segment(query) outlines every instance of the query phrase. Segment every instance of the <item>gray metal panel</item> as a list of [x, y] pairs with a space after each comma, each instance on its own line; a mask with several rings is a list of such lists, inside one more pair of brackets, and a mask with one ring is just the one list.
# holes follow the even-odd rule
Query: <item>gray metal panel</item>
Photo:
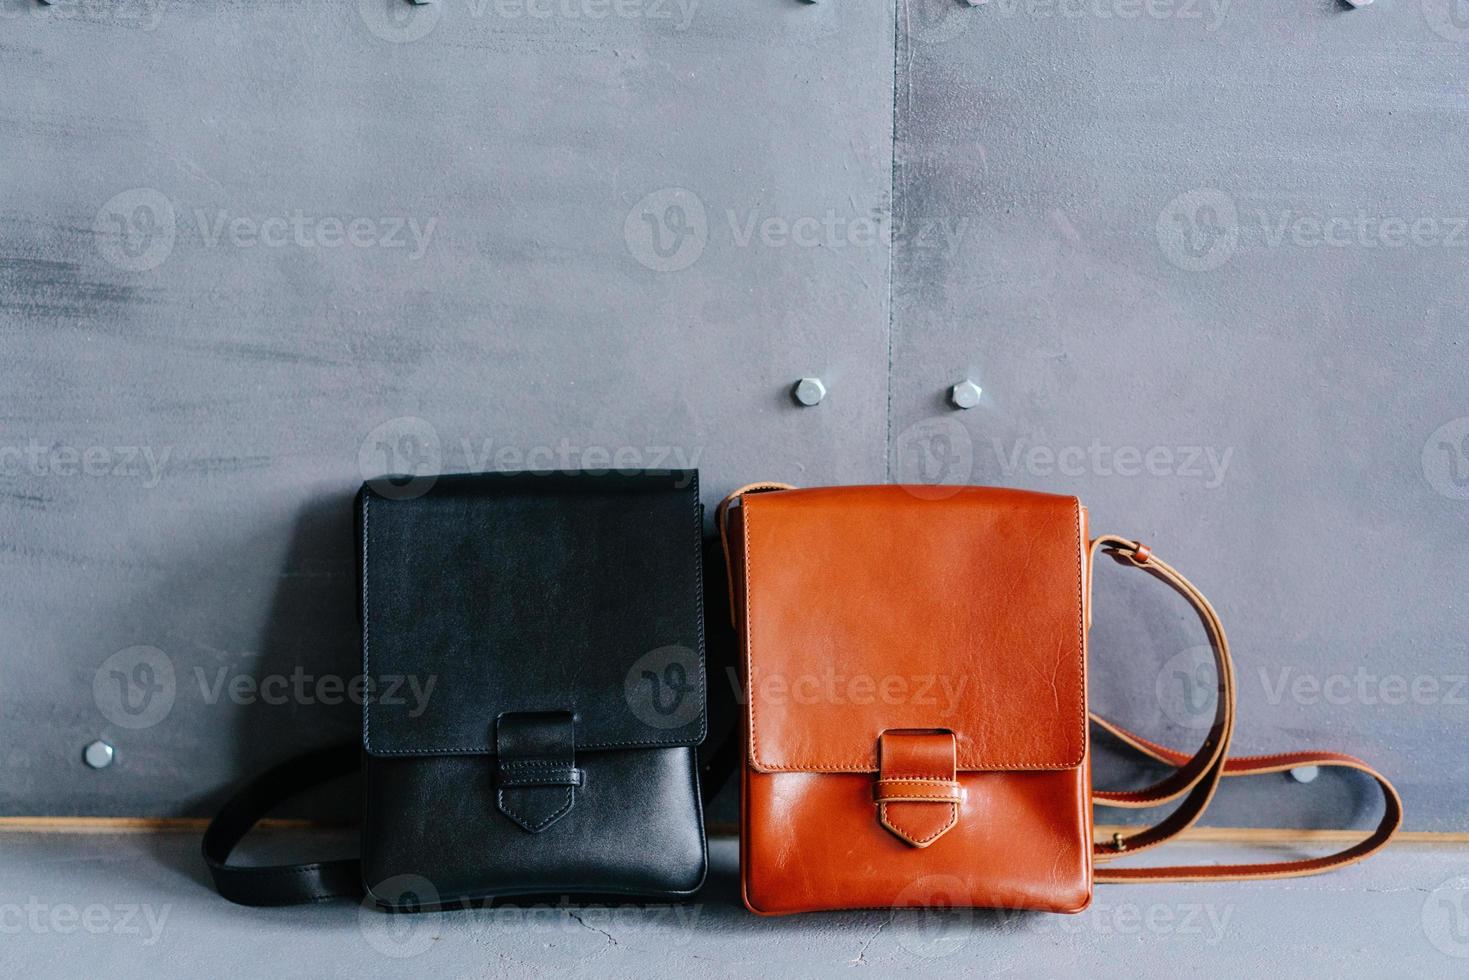
[[[890, 190], [892, 11], [882, 5], [589, 0], [564, 4], [353, 2], [297, 4], [59, 4], [1, 0], [0, 60], [8, 74], [0, 93], [0, 329], [5, 383], [0, 389], [0, 607], [6, 640], [0, 671], [0, 813], [204, 813], [228, 782], [304, 745], [351, 733], [357, 710], [319, 677], [357, 675], [350, 496], [363, 476], [408, 467], [699, 466], [707, 503], [751, 475], [813, 483], [881, 480], [884, 470], [889, 252], [861, 230], [885, 214]], [[116, 763], [97, 773], [82, 767], [83, 746], [101, 734], [117, 746]], [[817, 408], [795, 407], [789, 385], [818, 374], [831, 392]]]
[[[1362, 754], [1397, 778], [1413, 828], [1464, 830], [1469, 771], [1465, 755], [1469, 558], [1469, 348], [1465, 344], [1465, 288], [1469, 278], [1469, 143], [1462, 139], [1469, 29], [1447, 18], [1448, 2], [1382, 4], [1360, 11], [1324, 2], [1293, 2], [1267, 10], [1244, 4], [1055, 3], [995, 0], [976, 10], [938, 0], [909, 0], [899, 50], [892, 435], [892, 475], [965, 480], [1077, 493], [1090, 505], [1093, 529], [1142, 537], [1198, 583], [1219, 608], [1236, 650], [1241, 708], [1237, 744], [1247, 752], [1324, 745]], [[1201, 738], [1203, 634], [1180, 600], [1108, 563], [1099, 575], [1093, 640], [1092, 703], [1103, 712], [1184, 747]], [[1275, 777], [1227, 790], [1210, 820], [1227, 825], [1340, 819], [1371, 789], [1323, 778], [1308, 791]], [[944, 387], [968, 376], [985, 388], [980, 407], [959, 413], [943, 403]]]

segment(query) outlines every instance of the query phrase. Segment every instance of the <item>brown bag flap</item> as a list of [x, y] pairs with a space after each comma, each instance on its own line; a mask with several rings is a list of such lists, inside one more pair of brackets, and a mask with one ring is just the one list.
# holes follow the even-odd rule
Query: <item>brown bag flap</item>
[[1076, 498], [994, 488], [871, 486], [809, 489], [747, 495], [742, 502], [743, 594], [747, 622], [746, 689], [750, 714], [749, 759], [758, 771], [876, 772], [878, 738], [889, 729], [948, 730], [955, 734], [959, 770], [1069, 769], [1083, 763], [1086, 745], [1085, 648], [1085, 513]]

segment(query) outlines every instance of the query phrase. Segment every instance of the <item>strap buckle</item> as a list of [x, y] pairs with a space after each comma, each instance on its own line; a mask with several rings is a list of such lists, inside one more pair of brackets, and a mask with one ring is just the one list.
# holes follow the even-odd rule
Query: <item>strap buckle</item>
[[952, 731], [887, 730], [878, 737], [879, 773], [872, 792], [879, 823], [906, 844], [919, 848], [927, 847], [957, 825], [965, 791], [957, 779], [956, 738]]
[[574, 736], [575, 716], [569, 711], [513, 713], [501, 714], [496, 721], [497, 803], [499, 811], [529, 833], [539, 833], [565, 816], [575, 804], [575, 789], [584, 785], [585, 773], [575, 765]]

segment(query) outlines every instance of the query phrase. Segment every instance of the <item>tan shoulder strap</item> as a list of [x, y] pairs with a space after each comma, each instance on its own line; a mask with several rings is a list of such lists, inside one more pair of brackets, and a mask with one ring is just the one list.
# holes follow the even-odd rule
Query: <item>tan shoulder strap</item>
[[[1390, 781], [1359, 759], [1343, 754], [1310, 750], [1271, 755], [1227, 757], [1233, 731], [1235, 707], [1233, 667], [1224, 630], [1215, 610], [1192, 583], [1139, 542], [1104, 534], [1090, 544], [1088, 569], [1093, 571], [1096, 555], [1103, 550], [1124, 562], [1148, 571], [1184, 596], [1194, 606], [1209, 634], [1219, 680], [1219, 693], [1214, 720], [1201, 748], [1192, 756], [1150, 741], [1093, 713], [1091, 720], [1137, 752], [1175, 768], [1174, 772], [1157, 784], [1139, 791], [1093, 791], [1094, 805], [1121, 808], [1150, 808], [1184, 797], [1184, 801], [1161, 822], [1129, 836], [1116, 835], [1112, 841], [1094, 844], [1095, 880], [1105, 882], [1232, 880], [1305, 876], [1320, 873], [1360, 861], [1387, 844], [1399, 828], [1403, 814], [1401, 799]], [[1309, 765], [1357, 769], [1375, 779], [1384, 795], [1384, 812], [1378, 826], [1361, 841], [1345, 850], [1314, 858], [1249, 864], [1174, 866], [1127, 868], [1101, 866], [1121, 856], [1160, 845], [1194, 824], [1208, 805], [1221, 777], [1274, 773]]]
[[[1224, 628], [1210, 602], [1188, 579], [1153, 554], [1145, 544], [1113, 535], [1102, 535], [1091, 542], [1088, 555], [1088, 594], [1097, 554], [1105, 552], [1123, 563], [1148, 571], [1185, 597], [1197, 611], [1209, 636], [1218, 676], [1219, 690], [1214, 719], [1201, 746], [1193, 755], [1157, 744], [1093, 713], [1090, 719], [1136, 752], [1175, 768], [1173, 772], [1152, 786], [1137, 791], [1093, 791], [1093, 805], [1143, 810], [1183, 799], [1163, 821], [1129, 835], [1117, 834], [1111, 841], [1094, 843], [1095, 881], [1104, 882], [1231, 880], [1304, 876], [1321, 873], [1362, 860], [1387, 844], [1402, 824], [1402, 800], [1388, 779], [1361, 760], [1344, 754], [1310, 750], [1258, 756], [1227, 757], [1234, 727], [1236, 698], [1233, 667]], [[1160, 845], [1192, 826], [1207, 808], [1221, 778], [1282, 772], [1304, 765], [1355, 769], [1374, 778], [1384, 795], [1384, 813], [1377, 827], [1357, 844], [1326, 856], [1266, 863], [1122, 868], [1105, 866], [1120, 857]], [[746, 493], [794, 489], [790, 484], [766, 482], [746, 485], [727, 495], [715, 513], [725, 557], [732, 622], [736, 616], [734, 585], [727, 531], [729, 507]]]

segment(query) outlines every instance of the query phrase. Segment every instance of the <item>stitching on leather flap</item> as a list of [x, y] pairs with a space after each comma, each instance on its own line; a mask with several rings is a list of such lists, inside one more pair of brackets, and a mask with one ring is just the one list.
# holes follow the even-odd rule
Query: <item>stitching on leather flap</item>
[[[754, 641], [757, 612], [754, 600], [758, 571], [750, 543], [754, 512], [778, 506], [777, 500], [742, 499], [740, 509], [743, 585], [743, 635], [750, 765], [757, 771], [769, 773], [784, 772], [873, 773], [879, 768], [872, 754], [832, 761], [828, 758], [803, 758], [773, 765], [762, 756], [761, 737], [757, 708]], [[973, 757], [973, 749], [967, 756], [961, 742], [956, 768], [962, 772], [1003, 771], [1059, 771], [1077, 768], [1085, 762], [1088, 744], [1086, 697], [1086, 546], [1082, 507], [1078, 498], [1072, 497], [1070, 503], [1074, 542], [1068, 550], [1073, 563], [1076, 601], [1073, 614], [1076, 650], [1073, 662], [1077, 673], [1077, 703], [1070, 709], [1076, 728], [1074, 756], [1060, 761], [1032, 761], [1021, 758], [982, 759]], [[859, 491], [879, 489], [872, 487], [812, 488], [806, 491], [794, 490], [772, 496], [788, 499], [805, 493], [836, 489]], [[903, 596], [891, 596], [893, 602], [903, 602]]]
[[548, 813], [541, 821], [530, 821], [516, 808], [506, 803], [506, 792], [503, 788], [497, 791], [497, 806], [502, 812], [525, 830], [535, 833], [546, 828], [570, 811], [574, 801], [574, 788], [568, 785], [564, 790], [563, 802], [553, 811]]
[[[577, 745], [579, 751], [696, 746], [707, 737], [707, 665], [703, 600], [703, 512], [697, 470], [689, 472], [688, 486], [675, 489], [692, 499], [692, 571], [690, 589], [691, 614], [695, 625], [697, 676], [693, 679], [699, 709], [693, 720], [663, 734], [649, 733], [645, 738], [592, 740]], [[361, 538], [362, 665], [364, 678], [372, 678], [371, 589], [371, 511], [374, 494], [367, 486], [361, 492]], [[494, 744], [489, 739], [471, 744], [389, 747], [373, 744], [372, 697], [365, 697], [362, 711], [362, 745], [369, 754], [377, 757], [435, 755], [494, 755]]]
[[915, 838], [906, 831], [894, 825], [890, 818], [887, 802], [878, 805], [879, 815], [879, 823], [897, 836], [915, 847], [925, 847], [944, 835], [957, 824], [959, 815], [959, 806], [955, 803], [946, 804], [950, 807], [950, 815], [946, 823], [930, 835], [922, 838]]

